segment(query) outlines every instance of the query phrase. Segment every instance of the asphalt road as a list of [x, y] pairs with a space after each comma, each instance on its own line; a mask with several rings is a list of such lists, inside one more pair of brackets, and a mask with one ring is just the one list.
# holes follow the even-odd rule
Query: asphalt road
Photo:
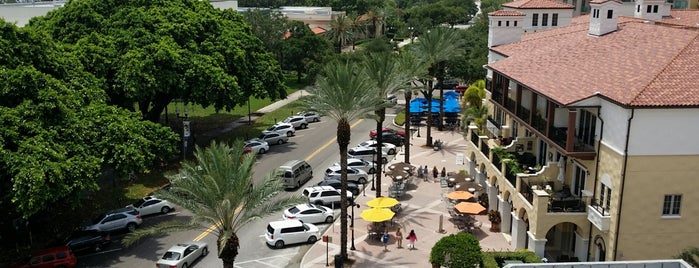
[[[321, 122], [309, 124], [308, 129], [297, 130], [296, 136], [292, 137], [287, 144], [279, 145], [273, 145], [269, 152], [260, 156], [256, 165], [254, 178], [256, 182], [261, 181], [263, 177], [286, 161], [296, 159], [305, 159], [313, 168], [314, 178], [301, 187], [311, 186], [323, 179], [324, 170], [330, 165], [339, 160], [339, 150], [335, 139], [336, 135], [336, 122], [323, 117]], [[126, 248], [121, 247], [120, 240], [125, 234], [116, 234], [112, 236], [114, 243], [102, 252], [79, 256], [79, 263], [77, 267], [126, 267], [130, 268], [143, 267], [153, 267], [155, 263], [172, 244], [198, 239], [208, 243], [210, 254], [193, 265], [197, 267], [220, 267], [221, 263], [217, 256], [216, 238], [214, 234], [202, 235], [204, 229], [178, 232], [144, 239], [136, 245]], [[238, 233], [241, 245], [236, 261], [236, 267], [299, 267], [301, 258], [308, 249], [309, 245], [293, 245], [280, 249], [273, 249], [267, 246], [263, 236], [268, 222], [281, 219], [281, 211], [246, 225]], [[350, 148], [363, 141], [369, 139], [368, 132], [375, 127], [375, 120], [361, 120], [352, 124], [352, 132]], [[143, 226], [150, 226], [166, 220], [176, 219], [181, 220], [189, 220], [190, 213], [181, 209], [167, 215], [159, 215], [145, 218]], [[301, 188], [280, 193], [287, 194], [300, 195]], [[328, 224], [318, 224], [319, 228], [333, 228]], [[338, 209], [335, 214], [340, 214]]]

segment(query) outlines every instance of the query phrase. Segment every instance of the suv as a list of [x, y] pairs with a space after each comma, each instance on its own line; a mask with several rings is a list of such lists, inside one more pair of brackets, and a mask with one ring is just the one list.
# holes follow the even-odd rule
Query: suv
[[[375, 156], [376, 152], [374, 148], [368, 147], [355, 147], [353, 148], [348, 150], [348, 156], [349, 158], [353, 158], [362, 159], [368, 162], [378, 162], [373, 159], [377, 156]], [[381, 162], [384, 164], [388, 163], [388, 158], [384, 155], [382, 155]]]
[[[308, 187], [303, 190], [302, 194], [309, 198], [309, 203], [327, 206], [332, 205], [336, 203], [340, 203], [341, 197], [340, 189], [339, 191], [331, 186], [316, 186], [312, 187]], [[352, 199], [353, 196], [351, 192], [346, 193], [348, 199]]]
[[319, 122], [320, 120], [320, 116], [318, 113], [314, 112], [306, 111], [302, 111], [304, 112], [300, 112], [296, 115], [303, 116], [305, 118], [307, 122]]
[[81, 229], [86, 230], [109, 231], [121, 229], [126, 229], [130, 232], [134, 231], [138, 225], [142, 223], [141, 215], [140, 215], [139, 211], [133, 208], [127, 208], [123, 208], [109, 211], [105, 213], [100, 215], [94, 219], [91, 225], [85, 226]]
[[292, 126], [295, 128], [305, 129], [306, 128], [308, 123], [304, 116], [300, 116], [298, 115], [296, 116], [292, 116], [288, 117], [281, 122], [286, 123], [293, 125]]
[[70, 250], [70, 247], [64, 246], [60, 247], [51, 248], [39, 251], [32, 254], [29, 258], [14, 264], [10, 267], [15, 268], [44, 267], [58, 267], [73, 268], [77, 263], [77, 259]]
[[295, 133], [295, 129], [292, 124], [284, 123], [278, 123], [274, 125], [273, 125], [265, 130], [262, 131], [263, 134], [276, 133], [277, 133], [281, 135], [285, 135], [289, 137], [293, 136]]
[[276, 248], [281, 248], [288, 244], [292, 244], [308, 242], [312, 244], [316, 242], [320, 236], [320, 232], [317, 226], [309, 223], [303, 223], [298, 220], [284, 220], [282, 221], [274, 221], [269, 223], [265, 235], [265, 239], [267, 244]]
[[[318, 186], [330, 186], [336, 189], [336, 190], [340, 190], [341, 188], [341, 181], [338, 179], [324, 179], [315, 185]], [[359, 187], [356, 183], [348, 182], [347, 185], [347, 190], [353, 194], [355, 196], [359, 195], [360, 191], [361, 191]]]
[[103, 248], [111, 243], [110, 235], [106, 232], [102, 232], [94, 230], [90, 230], [82, 231], [79, 230], [72, 233], [70, 237], [67, 238], [66, 246], [70, 248], [72, 252], [87, 251], [91, 250], [95, 252], [100, 252]]

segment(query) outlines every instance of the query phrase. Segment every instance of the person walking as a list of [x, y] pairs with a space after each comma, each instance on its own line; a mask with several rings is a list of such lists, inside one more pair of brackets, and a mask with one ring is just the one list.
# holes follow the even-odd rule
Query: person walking
[[434, 166], [432, 171], [433, 175], [433, 178], [439, 178], [439, 171], [436, 166]]
[[389, 239], [390, 236], [387, 229], [386, 228], [382, 237], [382, 242], [384, 245], [384, 251], [388, 251], [387, 246]]
[[412, 229], [407, 237], [407, 238], [409, 241], [409, 249], [415, 249], [415, 247], [414, 245], [417, 240], [416, 234], [415, 233]]
[[397, 248], [402, 248], [402, 233], [400, 227], [398, 227], [395, 234], [396, 238], [397, 246]]
[[418, 168], [418, 178], [423, 178], [423, 172], [422, 168]]

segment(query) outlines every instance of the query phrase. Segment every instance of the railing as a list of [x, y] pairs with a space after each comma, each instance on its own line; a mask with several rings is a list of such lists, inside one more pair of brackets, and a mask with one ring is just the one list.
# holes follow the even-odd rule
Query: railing
[[491, 163], [495, 166], [497, 170], [500, 170], [501, 168], [501, 161], [498, 156], [497, 154], [493, 154], [492, 160]]
[[505, 165], [505, 167], [504, 174], [506, 178], [511, 184], [511, 185], [516, 187], [516, 174], [514, 174], [511, 172], [510, 171], [510, 167], [507, 165]]
[[491, 123], [496, 127], [499, 129], [503, 128], [502, 127], [502, 123], [501, 122], [496, 120], [489, 115], [487, 118], [487, 120]]
[[546, 133], [546, 128], [547, 124], [546, 120], [537, 114], [538, 115], [535, 115], [532, 121], [532, 125], [535, 129], [544, 134]]
[[471, 133], [471, 141], [475, 147], [478, 147], [480, 142], [480, 140], [477, 129], [473, 129]]
[[496, 88], [492, 93], [491, 96], [492, 100], [493, 100], [497, 103], [502, 103], [503, 95], [503, 93], [497, 90], [500, 90]]
[[487, 139], [480, 139], [481, 147], [480, 149], [483, 154], [487, 157], [488, 157], [490, 152], [490, 148], [487, 142]]
[[530, 122], [530, 110], [521, 106], [518, 106], [517, 116], [521, 119], [526, 122]]
[[610, 210], [609, 206], [605, 205], [599, 204], [599, 200], [595, 199], [594, 198], [591, 202], [590, 206], [600, 213], [601, 215], [606, 216], [610, 216], [610, 214], [609, 210]]
[[567, 142], [567, 127], [551, 127], [551, 134], [549, 138], [557, 144], [563, 148], [566, 148]]
[[510, 112], [515, 113], [515, 101], [509, 98], [508, 97], [505, 101], [505, 108], [510, 111]]
[[527, 183], [523, 181], [522, 180], [520, 187], [520, 191], [519, 191], [525, 198], [529, 203], [531, 206], [533, 203], [533, 191], [531, 186]]
[[570, 197], [563, 199], [559, 200], [551, 199], [548, 208], [548, 212], [585, 212], [585, 202], [581, 198], [575, 197]]

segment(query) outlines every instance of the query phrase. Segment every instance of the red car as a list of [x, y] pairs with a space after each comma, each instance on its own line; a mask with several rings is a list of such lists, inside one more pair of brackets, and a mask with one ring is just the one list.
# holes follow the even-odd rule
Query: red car
[[66, 245], [62, 247], [56, 247], [42, 250], [34, 253], [27, 259], [19, 262], [12, 265], [12, 268], [49, 268], [60, 267], [71, 268], [75, 267], [77, 263], [77, 259]]
[[[382, 130], [382, 132], [388, 132], [396, 134], [402, 137], [405, 137], [405, 133], [406, 132], [393, 129], [386, 127], [385, 126]], [[377, 133], [375, 129], [373, 130], [371, 130], [369, 134], [370, 138], [371, 139], [375, 139], [377, 135]]]

